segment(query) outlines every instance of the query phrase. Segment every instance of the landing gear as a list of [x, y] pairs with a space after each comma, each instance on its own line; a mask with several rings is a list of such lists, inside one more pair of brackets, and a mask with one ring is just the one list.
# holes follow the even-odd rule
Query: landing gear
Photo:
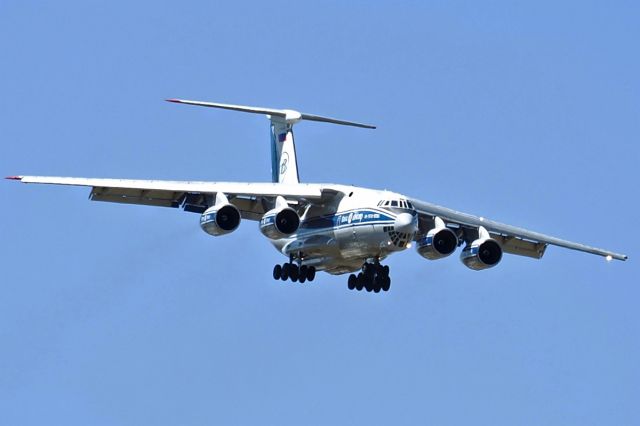
[[290, 278], [292, 282], [298, 282], [303, 283], [306, 281], [313, 281], [316, 274], [316, 267], [303, 265], [300, 267], [294, 263], [290, 262], [282, 265], [275, 265], [273, 271], [273, 279], [278, 280], [286, 281]]
[[360, 291], [364, 288], [368, 292], [372, 292], [379, 293], [381, 290], [387, 292], [390, 288], [391, 280], [389, 276], [389, 267], [380, 265], [379, 263], [365, 263], [363, 266], [363, 272], [358, 273], [357, 275], [351, 274], [348, 279], [348, 288], [351, 290], [355, 289]]

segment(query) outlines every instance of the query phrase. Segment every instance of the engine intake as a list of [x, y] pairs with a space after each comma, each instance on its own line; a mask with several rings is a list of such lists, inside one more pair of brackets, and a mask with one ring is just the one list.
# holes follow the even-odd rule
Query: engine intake
[[219, 206], [213, 206], [209, 208], [201, 215], [200, 222], [201, 228], [207, 233], [214, 236], [218, 236], [230, 233], [237, 229], [241, 221], [241, 216], [239, 210], [233, 205], [229, 203]]
[[295, 233], [298, 229], [300, 224], [300, 219], [295, 210], [289, 207], [283, 207], [285, 208], [271, 210], [264, 215], [259, 224], [260, 230], [264, 235], [271, 239], [279, 239]]
[[448, 256], [454, 252], [458, 245], [458, 239], [454, 231], [445, 227], [431, 229], [426, 235], [417, 242], [417, 250], [420, 255], [430, 260], [440, 259]]
[[502, 249], [499, 243], [495, 240], [491, 238], [486, 238], [482, 239], [478, 239], [467, 245], [461, 253], [460, 258], [463, 263], [469, 268], [475, 270], [482, 270], [490, 268], [498, 264], [502, 257]]

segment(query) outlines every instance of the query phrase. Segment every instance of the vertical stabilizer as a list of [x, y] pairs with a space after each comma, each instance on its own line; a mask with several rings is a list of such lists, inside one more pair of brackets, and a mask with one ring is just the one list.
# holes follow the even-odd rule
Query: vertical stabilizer
[[271, 144], [272, 176], [272, 182], [283, 183], [299, 183], [299, 177], [292, 124], [278, 119], [272, 116], [271, 119]]

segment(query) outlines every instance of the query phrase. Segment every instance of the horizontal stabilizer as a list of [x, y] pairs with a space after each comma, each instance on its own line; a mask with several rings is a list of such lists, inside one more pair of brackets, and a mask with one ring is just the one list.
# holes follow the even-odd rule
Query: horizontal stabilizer
[[297, 111], [286, 109], [278, 109], [238, 105], [178, 99], [166, 99], [169, 102], [224, 109], [252, 113], [268, 115], [274, 117], [278, 117], [291, 124], [295, 123], [301, 120], [325, 122], [330, 123], [372, 129], [377, 127], [370, 125], [311, 114], [301, 113]]

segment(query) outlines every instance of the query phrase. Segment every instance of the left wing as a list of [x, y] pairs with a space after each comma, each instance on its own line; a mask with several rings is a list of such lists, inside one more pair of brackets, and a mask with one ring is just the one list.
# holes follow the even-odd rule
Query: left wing
[[212, 204], [218, 192], [223, 192], [240, 211], [244, 219], [259, 220], [277, 196], [283, 196], [290, 204], [319, 201], [324, 197], [333, 195], [333, 191], [323, 189], [320, 185], [306, 184], [258, 183], [143, 180], [29, 176], [13, 176], [6, 178], [27, 183], [66, 185], [91, 187], [90, 200], [99, 201], [180, 208], [190, 212], [202, 213]]
[[609, 259], [627, 260], [628, 256], [610, 251], [597, 248], [582, 244], [569, 241], [490, 220], [415, 199], [410, 199], [419, 215], [419, 221], [420, 231], [425, 233], [433, 227], [433, 223], [436, 216], [441, 218], [449, 225], [461, 228], [464, 234], [471, 240], [476, 238], [480, 226], [484, 227], [501, 245], [504, 252], [519, 255], [536, 258], [542, 258], [548, 244], [603, 256]]

